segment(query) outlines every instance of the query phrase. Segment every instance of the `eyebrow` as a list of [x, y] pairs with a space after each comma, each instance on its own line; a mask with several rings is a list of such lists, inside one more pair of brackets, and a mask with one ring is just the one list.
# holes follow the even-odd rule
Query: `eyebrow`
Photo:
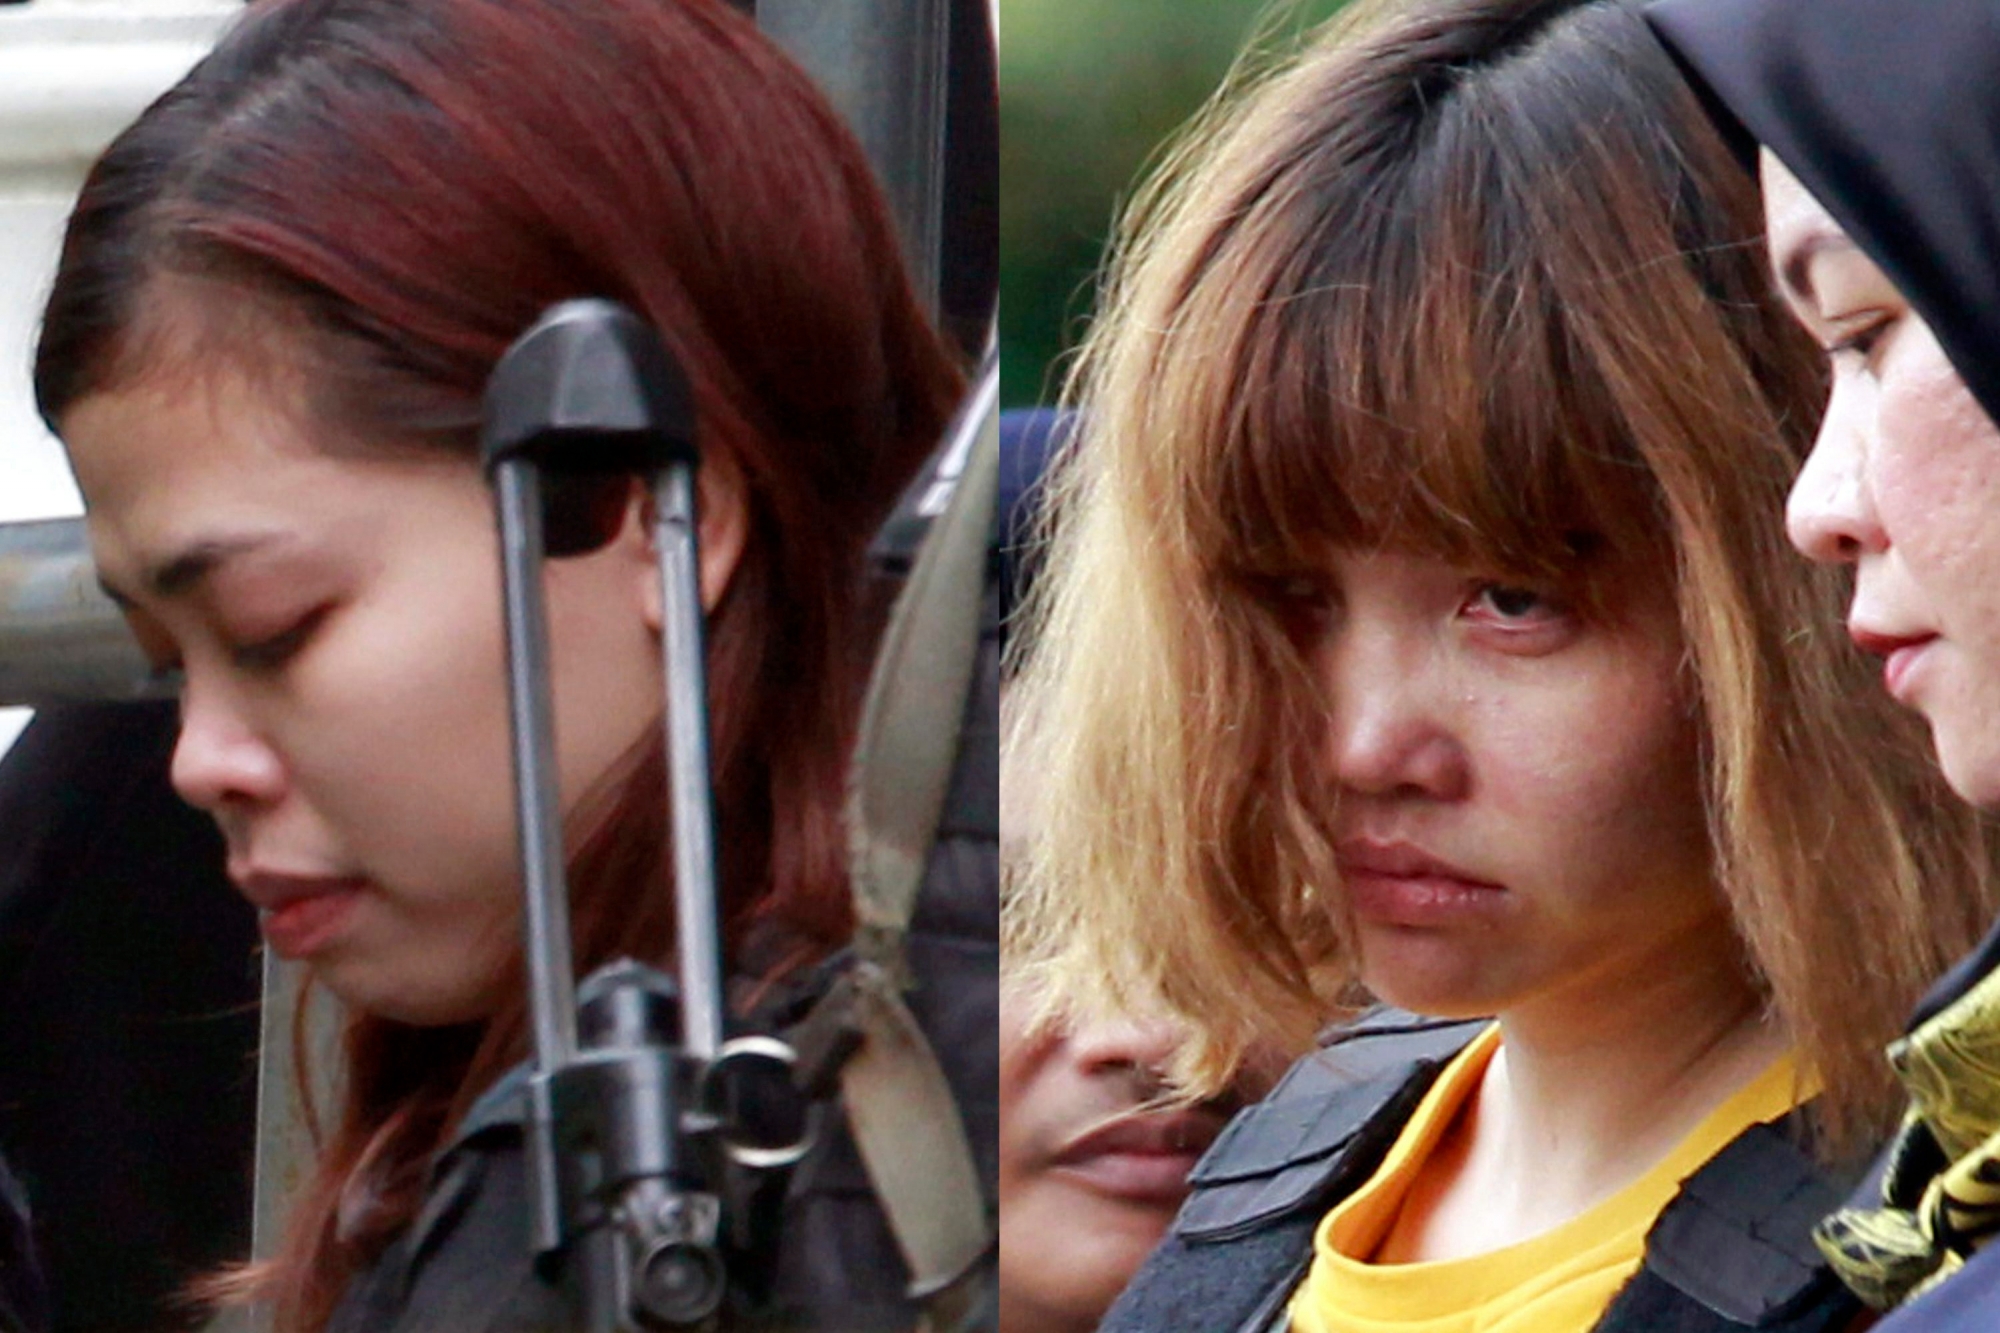
[[[255, 534], [242, 536], [199, 540], [144, 572], [141, 583], [153, 597], [164, 600], [184, 596], [192, 591], [220, 566], [236, 556], [282, 541], [278, 534]], [[107, 582], [100, 573], [97, 581], [100, 589], [118, 606], [129, 609], [133, 604], [132, 599]]]
[[1858, 249], [1852, 239], [1841, 233], [1833, 231], [1817, 231], [1807, 235], [1785, 260], [1780, 271], [1781, 282], [1791, 293], [1818, 308], [1819, 301], [1813, 285], [1810, 268], [1811, 261], [1820, 254], [1832, 251], [1853, 251]]

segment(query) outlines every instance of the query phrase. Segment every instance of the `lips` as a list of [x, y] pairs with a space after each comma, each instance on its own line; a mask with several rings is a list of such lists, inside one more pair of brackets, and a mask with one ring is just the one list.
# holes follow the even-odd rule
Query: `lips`
[[1412, 844], [1355, 839], [1340, 843], [1337, 852], [1342, 871], [1402, 877], [1451, 879], [1484, 888], [1499, 888], [1496, 884], [1480, 879], [1444, 860], [1433, 856]]
[[1176, 1207], [1187, 1192], [1187, 1175], [1218, 1134], [1223, 1120], [1219, 1111], [1204, 1106], [1180, 1111], [1145, 1111], [1126, 1113], [1075, 1138], [1055, 1155], [1054, 1166], [1084, 1181], [1101, 1193], [1138, 1203]]
[[1455, 924], [1469, 916], [1497, 911], [1508, 898], [1503, 885], [1483, 879], [1410, 843], [1355, 839], [1342, 842], [1336, 850], [1347, 896], [1357, 916], [1366, 921], [1395, 926], [1431, 927]]
[[1938, 637], [1934, 632], [1909, 635], [1884, 634], [1870, 629], [1863, 625], [1850, 622], [1849, 628], [1850, 638], [1864, 651], [1884, 658], [1883, 679], [1886, 691], [1899, 702], [1907, 704], [1913, 687], [1912, 674], [1925, 651]]
[[231, 864], [230, 876], [244, 896], [260, 910], [260, 927], [271, 949], [286, 959], [303, 959], [326, 948], [336, 938], [367, 883], [362, 878], [274, 872]]

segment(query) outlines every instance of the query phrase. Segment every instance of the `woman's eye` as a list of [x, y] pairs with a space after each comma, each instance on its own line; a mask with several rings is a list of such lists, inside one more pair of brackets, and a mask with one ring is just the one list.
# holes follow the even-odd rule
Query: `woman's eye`
[[1286, 605], [1317, 604], [1325, 601], [1327, 594], [1326, 588], [1320, 581], [1309, 576], [1300, 575], [1282, 577], [1274, 580], [1270, 589], [1273, 599]]
[[1557, 612], [1557, 608], [1544, 594], [1532, 588], [1488, 582], [1477, 587], [1468, 610], [1502, 621], [1521, 621], [1544, 618]]
[[1326, 613], [1334, 595], [1324, 579], [1310, 575], [1276, 575], [1262, 581], [1261, 594], [1268, 605], [1280, 615], [1289, 618], [1316, 617]]
[[148, 653], [147, 683], [151, 692], [160, 697], [181, 694], [185, 688], [185, 674], [182, 664], [178, 658], [169, 659], [155, 658]]
[[1893, 318], [1882, 318], [1850, 332], [1827, 346], [1828, 355], [1836, 358], [1846, 355], [1856, 356], [1865, 361], [1870, 357], [1894, 324]]
[[1514, 583], [1484, 582], [1473, 586], [1460, 613], [1478, 642], [1510, 655], [1542, 656], [1571, 643], [1582, 629], [1581, 622], [1565, 602], [1548, 592]]
[[238, 668], [250, 671], [273, 671], [287, 664], [306, 643], [325, 615], [324, 609], [312, 612], [281, 633], [231, 649], [231, 659]]
[[1251, 592], [1256, 602], [1293, 638], [1316, 638], [1323, 630], [1333, 609], [1336, 595], [1325, 578], [1314, 574], [1291, 574], [1277, 573], [1252, 579]]
[[169, 636], [153, 622], [127, 609], [124, 613], [127, 625], [145, 661], [149, 683], [158, 689], [177, 693], [184, 687], [184, 669], [177, 646]]

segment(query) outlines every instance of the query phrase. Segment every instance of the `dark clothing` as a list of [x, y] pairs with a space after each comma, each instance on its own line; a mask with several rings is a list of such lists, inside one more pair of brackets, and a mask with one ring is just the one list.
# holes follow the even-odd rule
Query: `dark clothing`
[[[1325, 1213], [1368, 1181], [1443, 1068], [1483, 1026], [1380, 1010], [1334, 1035], [1327, 1047], [1297, 1064], [1266, 1099], [1238, 1115], [1190, 1177], [1191, 1195], [1171, 1230], [1105, 1319], [1100, 1333], [1273, 1333], [1286, 1327], [1288, 1303], [1311, 1263], [1314, 1231]], [[1649, 1232], [1645, 1263], [1595, 1326], [1599, 1333], [1733, 1333], [1748, 1329], [1809, 1333], [1842, 1329], [1861, 1307], [1825, 1270], [1810, 1240], [1810, 1227], [1839, 1198], [1847, 1182], [1833, 1180], [1794, 1143], [1787, 1120], [1748, 1129], [1686, 1182]]]
[[2000, 80], [2000, 7], [1986, 0], [1657, 0], [1646, 16], [1707, 93], [1725, 128], [1747, 146], [1749, 138], [1769, 146], [1907, 297], [1934, 331], [1953, 365], [1990, 416], [2000, 419]]
[[205, 1315], [178, 1300], [187, 1282], [249, 1254], [257, 1072], [259, 970], [255, 911], [227, 883], [220, 838], [211, 819], [180, 802], [166, 778], [177, 726], [176, 706], [165, 704], [71, 705], [41, 709], [0, 765], [0, 1142], [31, 1201], [54, 1333], [151, 1333], [200, 1327]]
[[40, 1333], [48, 1327], [48, 1298], [33, 1242], [30, 1215], [25, 1193], [4, 1162], [0, 1159], [0, 1333]]
[[1065, 444], [1073, 428], [1073, 416], [1050, 409], [1005, 411], [1000, 418], [1000, 466], [997, 515], [1001, 530], [1001, 552], [1002, 626], [1010, 628], [1017, 610], [1023, 605], [1042, 561], [1038, 529], [1044, 483], [1052, 458]]
[[1989, 1246], [1934, 1290], [1900, 1307], [1873, 1326], [1871, 1333], [1990, 1333], [2000, 1326], [2000, 1246]]
[[[347, 1292], [328, 1333], [570, 1333], [574, 1323], [561, 1292], [537, 1274], [531, 1260], [521, 1098], [526, 1069], [517, 1069], [480, 1100], [434, 1168], [430, 1191], [414, 1225]], [[997, 590], [989, 583], [985, 627], [952, 786], [906, 945], [916, 982], [908, 1003], [942, 1065], [965, 1123], [990, 1217], [996, 1207], [998, 1113]], [[727, 1330], [813, 1330], [817, 1333], [907, 1333], [919, 1311], [907, 1295], [908, 1272], [836, 1102], [815, 1109], [820, 1130], [811, 1153], [767, 1196], [779, 1242], [773, 1253], [754, 1248], [729, 1256], [736, 1285]], [[772, 1007], [775, 1026], [800, 1015], [819, 986], [807, 984]], [[822, 984], [838, 969], [838, 959], [817, 974]]]
[[1914, 1030], [1966, 995], [1980, 982], [2000, 968], [2000, 924], [1996, 924], [1971, 954], [1955, 965], [1928, 990], [1915, 1009], [1906, 1030]]

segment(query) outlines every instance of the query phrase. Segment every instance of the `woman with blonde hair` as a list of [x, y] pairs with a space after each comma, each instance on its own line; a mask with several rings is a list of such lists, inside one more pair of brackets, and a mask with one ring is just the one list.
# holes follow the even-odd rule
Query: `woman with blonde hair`
[[1763, 280], [1756, 194], [1634, 10], [1609, 0], [1430, 0], [1368, 7], [1211, 118], [1138, 207], [1076, 386], [1085, 424], [1057, 485], [1058, 532], [1017, 686], [1009, 753], [1035, 756], [1038, 804], [1006, 925], [1012, 951], [1063, 1007], [1154, 1006], [1188, 1025], [1178, 1073], [1190, 1095], [1213, 1090], [1248, 1044], [1277, 1029], [1299, 1048], [1372, 997], [1400, 1007], [1344, 1026], [1218, 1142], [1170, 1236], [1110, 1315], [1106, 1330], [1816, 1330], [1848, 1327], [1859, 1310], [1821, 1268], [1808, 1231], [1896, 1111], [1875, 1054], [1929, 974], [1973, 939], [1992, 902], [1993, 852], [1974, 817], [1946, 806], [1917, 736], [1866, 685], [1869, 669], [1838, 632], [1839, 581], [1793, 557], [1776, 514], [1817, 422], [1821, 371]]

